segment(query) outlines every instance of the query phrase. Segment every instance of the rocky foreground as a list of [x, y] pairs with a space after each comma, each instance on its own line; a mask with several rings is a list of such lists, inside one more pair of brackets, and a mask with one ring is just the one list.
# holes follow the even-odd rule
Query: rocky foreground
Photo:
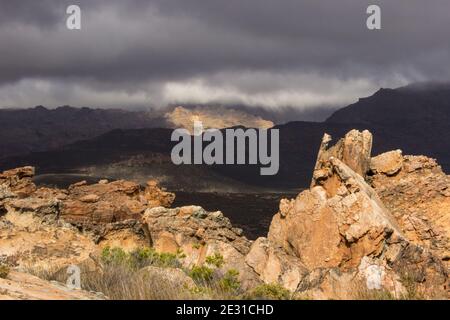
[[201, 298], [207, 297], [201, 286], [188, 276], [196, 273], [184, 272], [212, 262], [226, 274], [232, 269], [241, 294], [265, 285], [276, 285], [291, 293], [291, 298], [324, 299], [361, 299], [393, 298], [448, 299], [450, 295], [448, 274], [450, 257], [450, 177], [445, 175], [435, 160], [422, 156], [404, 156], [399, 149], [371, 158], [372, 136], [368, 131], [361, 132], [354, 130], [330, 147], [331, 136], [325, 135], [321, 144], [310, 188], [293, 199], [283, 199], [271, 223], [267, 237], [251, 241], [220, 212], [208, 212], [197, 206], [170, 208], [175, 195], [159, 188], [153, 180], [144, 187], [129, 181], [101, 181], [92, 185], [82, 182], [72, 185], [66, 190], [36, 187], [32, 180], [35, 168], [25, 167], [6, 171], [0, 174], [0, 266], [10, 272], [0, 272], [0, 299], [91, 299], [108, 298], [100, 293], [68, 289], [60, 284], [33, 277], [30, 270], [65, 270], [70, 265], [79, 265], [91, 270], [105, 272], [99, 258], [108, 248], [121, 248], [126, 252], [142, 248], [150, 248], [160, 253], [170, 253], [180, 258], [180, 265], [168, 268], [160, 265], [147, 266], [135, 272], [149, 271], [164, 282], [182, 283]]

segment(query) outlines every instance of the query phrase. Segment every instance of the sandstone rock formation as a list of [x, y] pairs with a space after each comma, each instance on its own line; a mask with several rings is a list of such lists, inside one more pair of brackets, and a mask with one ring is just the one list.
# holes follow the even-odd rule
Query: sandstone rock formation
[[370, 179], [372, 185], [400, 225], [406, 237], [413, 243], [429, 248], [449, 266], [450, 256], [450, 177], [445, 174], [435, 160], [424, 156], [402, 156], [401, 150], [397, 150], [379, 155], [371, 159], [371, 170], [373, 175]]
[[329, 159], [332, 157], [340, 159], [356, 173], [364, 177], [370, 166], [370, 156], [372, 145], [372, 136], [370, 132], [366, 130], [362, 132], [355, 130], [353, 130], [348, 133], [332, 147], [328, 148], [328, 146], [331, 141], [331, 136], [325, 134], [322, 140], [313, 174], [313, 180], [311, 186], [319, 184], [323, 181], [329, 181], [328, 177], [332, 174]]
[[206, 257], [219, 253], [224, 257], [225, 262], [224, 269], [235, 269], [240, 271], [239, 278], [245, 288], [255, 285], [259, 280], [253, 271], [245, 262], [245, 256], [249, 251], [251, 243], [248, 239], [244, 237], [241, 230], [232, 226], [229, 219], [223, 216], [222, 212], [208, 212], [198, 206], [187, 206], [183, 207], [170, 209], [161, 207], [147, 209], [143, 217], [151, 243], [158, 251], [175, 253], [179, 250], [186, 254], [185, 264], [189, 266], [203, 264]]
[[[261, 238], [254, 242], [246, 261], [265, 282], [279, 282], [291, 290], [309, 294], [316, 298], [350, 298], [358, 281], [366, 285], [364, 289], [386, 290], [396, 297], [401, 297], [411, 283], [425, 296], [448, 295], [448, 271], [433, 249], [443, 248], [449, 245], [448, 239], [443, 238], [448, 222], [447, 200], [445, 194], [449, 184], [446, 176], [433, 164], [421, 157], [406, 157], [406, 161], [396, 151], [370, 159], [372, 136], [368, 131], [360, 132], [353, 130], [329, 149], [330, 136], [324, 136], [319, 152], [310, 189], [299, 194], [296, 199], [281, 201], [279, 211], [273, 218], [267, 239]], [[428, 225], [408, 229], [407, 221], [414, 218], [412, 212], [426, 206], [428, 196], [437, 209], [419, 213], [420, 217], [426, 215], [440, 233], [430, 234]], [[401, 170], [407, 176], [406, 180], [400, 174], [396, 183], [391, 184], [390, 179]], [[429, 172], [419, 178], [413, 174], [423, 169]], [[413, 189], [412, 184], [421, 185], [425, 190]], [[409, 197], [417, 196], [413, 203], [408, 203]], [[375, 189], [365, 181], [366, 176]], [[422, 233], [428, 234], [429, 246], [425, 241], [427, 236]], [[412, 232], [418, 233], [414, 237], [408, 235]], [[447, 259], [444, 252], [441, 259]], [[399, 198], [396, 193], [403, 194]], [[424, 196], [418, 196], [422, 191]]]
[[34, 175], [34, 167], [23, 167], [19, 168], [5, 171], [2, 173], [0, 173], [0, 185], [3, 187], [0, 190], [0, 201], [4, 200], [3, 199], [15, 196], [23, 198], [28, 196], [33, 193], [36, 189], [35, 185], [32, 182], [32, 178]]
[[98, 250], [90, 237], [81, 233], [75, 228], [68, 224], [63, 223], [62, 221], [49, 223], [41, 218], [30, 213], [21, 213], [11, 210], [0, 220], [0, 263], [4, 262], [13, 267], [17, 267], [25, 270], [30, 267], [38, 269], [56, 269], [65, 267], [71, 264], [78, 264], [89, 259], [91, 254], [96, 253]]
[[[206, 257], [219, 253], [223, 255], [225, 262], [222, 270], [236, 269], [240, 271], [239, 276], [244, 288], [251, 288], [261, 281], [245, 261], [245, 256], [249, 250], [251, 242], [242, 235], [242, 230], [232, 226], [229, 220], [220, 212], [207, 212], [202, 207], [192, 206], [170, 209], [163, 206], [170, 206], [175, 196], [159, 188], [155, 181], [149, 181], [144, 189], [135, 183], [121, 180], [112, 182], [104, 181], [90, 185], [83, 181], [72, 185], [66, 190], [47, 188], [36, 188], [31, 180], [34, 170], [30, 168], [21, 168], [3, 173], [4, 180], [0, 185], [2, 192], [1, 205], [4, 210], [0, 218], [0, 263], [5, 263], [16, 269], [26, 271], [30, 268], [58, 272], [71, 264], [82, 265], [95, 265], [102, 249], [106, 247], [119, 247], [128, 251], [141, 247], [152, 246], [161, 252], [174, 253], [181, 249], [186, 255], [184, 261], [187, 267], [204, 264]], [[20, 197], [16, 192], [25, 189], [30, 190], [28, 197]], [[167, 277], [167, 269], [151, 273]]]
[[67, 195], [61, 206], [61, 216], [65, 221], [85, 227], [91, 227], [94, 225], [118, 222], [130, 219], [139, 219], [147, 207], [159, 206], [170, 206], [175, 197], [174, 194], [166, 192], [158, 187], [156, 181], [149, 181], [143, 191], [140, 186], [133, 182], [120, 180], [112, 182], [100, 181], [100, 183], [89, 185], [83, 183], [79, 183], [72, 185], [68, 188]]
[[281, 248], [270, 243], [266, 238], [260, 237], [253, 243], [250, 251], [246, 257], [246, 262], [259, 276], [262, 281], [269, 284], [275, 283], [279, 283], [284, 287], [291, 291], [297, 291], [297, 289], [302, 280], [309, 274], [309, 271], [299, 258], [294, 255], [290, 255]]
[[102, 182], [92, 185], [81, 182], [73, 185], [67, 190], [47, 188], [37, 188], [32, 181], [35, 168], [25, 167], [3, 172], [0, 177], [0, 257], [14, 267], [23, 268], [33, 267], [58, 269], [71, 264], [78, 264], [90, 260], [91, 255], [97, 255], [102, 248], [107, 246], [131, 249], [149, 245], [140, 219], [144, 210], [154, 205], [170, 205], [175, 196], [158, 188], [155, 182], [150, 182], [145, 189], [134, 183], [126, 181]]

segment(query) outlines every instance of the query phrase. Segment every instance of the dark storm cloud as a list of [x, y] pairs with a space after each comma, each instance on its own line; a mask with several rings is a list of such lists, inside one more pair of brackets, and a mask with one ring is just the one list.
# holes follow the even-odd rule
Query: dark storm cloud
[[[153, 0], [149, 1], [89, 0], [70, 1], [62, 0], [35, 1], [31, 0], [0, 0], [0, 106], [18, 106], [67, 104], [101, 106], [117, 105], [128, 106], [158, 105], [177, 102], [202, 103], [214, 102], [237, 103], [270, 107], [293, 106], [300, 108], [348, 103], [360, 96], [369, 94], [381, 86], [395, 86], [415, 81], [438, 80], [450, 80], [450, 43], [447, 38], [450, 27], [450, 2], [446, 0], [385, 0], [381, 1], [351, 0]], [[68, 31], [65, 26], [65, 8], [71, 4], [79, 4], [82, 10], [82, 31]], [[380, 4], [382, 11], [382, 31], [370, 31], [365, 27], [366, 9], [369, 4]]]

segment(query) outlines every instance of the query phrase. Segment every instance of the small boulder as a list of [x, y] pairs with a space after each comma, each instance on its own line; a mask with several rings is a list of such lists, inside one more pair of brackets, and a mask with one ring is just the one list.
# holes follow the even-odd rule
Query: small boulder
[[383, 174], [391, 176], [397, 173], [401, 170], [403, 163], [403, 158], [401, 150], [395, 150], [384, 153], [372, 158], [370, 164], [370, 168], [373, 173], [378, 174]]

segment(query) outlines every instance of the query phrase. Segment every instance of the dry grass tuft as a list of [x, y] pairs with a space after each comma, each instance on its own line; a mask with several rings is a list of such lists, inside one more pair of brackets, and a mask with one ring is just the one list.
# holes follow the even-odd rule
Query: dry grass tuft
[[[223, 263], [223, 258], [219, 253], [208, 257], [205, 265], [195, 266], [190, 269], [182, 268], [182, 261], [184, 254], [180, 252], [176, 254], [158, 253], [150, 248], [142, 248], [128, 253], [119, 248], [105, 248], [96, 262], [97, 267], [81, 265], [81, 286], [84, 290], [103, 293], [107, 298], [115, 300], [180, 300], [203, 299], [218, 299], [222, 300], [242, 298], [242, 292], [238, 278], [239, 273], [232, 269], [225, 271], [221, 270]], [[25, 271], [46, 280], [66, 283], [67, 277], [66, 268], [38, 267], [28, 267]], [[179, 278], [170, 279], [174, 273], [178, 273]], [[183, 283], [182, 278], [188, 280]]]

